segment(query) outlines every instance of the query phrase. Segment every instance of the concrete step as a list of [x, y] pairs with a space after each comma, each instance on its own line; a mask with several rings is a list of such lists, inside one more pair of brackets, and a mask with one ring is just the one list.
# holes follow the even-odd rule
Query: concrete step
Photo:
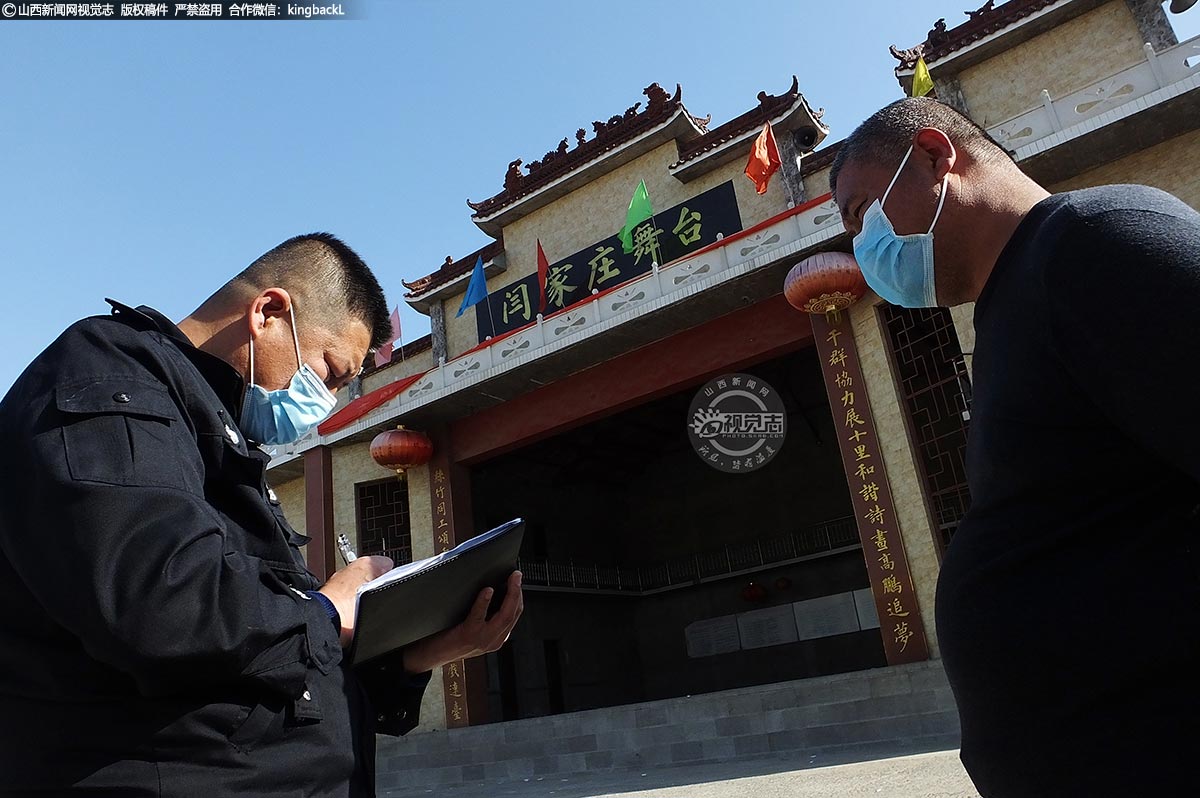
[[430, 787], [476, 781], [553, 776], [613, 769], [712, 763], [757, 757], [813, 755], [876, 746], [882, 750], [899, 743], [932, 750], [957, 747], [960, 726], [951, 691], [938, 661], [915, 664], [584, 712], [379, 740], [378, 788]]

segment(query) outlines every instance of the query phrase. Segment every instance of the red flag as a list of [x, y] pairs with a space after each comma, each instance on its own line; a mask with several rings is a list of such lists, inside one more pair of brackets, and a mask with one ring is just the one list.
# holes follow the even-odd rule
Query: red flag
[[394, 349], [393, 343], [401, 338], [401, 325], [398, 307], [397, 305], [390, 316], [391, 334], [391, 339], [377, 350], [374, 356], [376, 368], [381, 368], [391, 362]]
[[537, 241], [537, 260], [539, 292], [539, 313], [544, 313], [546, 304], [546, 290], [549, 266], [546, 256], [540, 243], [540, 238]]
[[746, 176], [754, 182], [758, 195], [766, 193], [770, 178], [780, 167], [781, 162], [775, 138], [769, 122], [765, 122], [762, 132], [755, 140], [745, 172]]

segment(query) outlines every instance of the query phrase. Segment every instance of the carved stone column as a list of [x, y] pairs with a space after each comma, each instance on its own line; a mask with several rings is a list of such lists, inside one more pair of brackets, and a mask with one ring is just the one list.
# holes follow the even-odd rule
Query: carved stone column
[[[970, 111], [962, 91], [961, 81], [956, 73], [945, 77], [937, 77], [933, 78], [935, 92], [939, 100], [970, 118]], [[983, 125], [985, 120], [974, 120], [978, 124]]]
[[789, 202], [793, 208], [802, 204], [807, 200], [800, 169], [801, 153], [795, 142], [793, 131], [786, 131], [776, 138], [781, 161], [780, 174], [782, 181], [782, 186]]
[[1162, 0], [1125, 0], [1127, 6], [1131, 12], [1138, 26], [1142, 42], [1149, 42], [1157, 52], [1178, 44], [1178, 40], [1162, 7]]
[[447, 337], [444, 304], [439, 300], [434, 300], [430, 306], [430, 315], [432, 350], [433, 361], [435, 366], [443, 359], [448, 358], [447, 351]]

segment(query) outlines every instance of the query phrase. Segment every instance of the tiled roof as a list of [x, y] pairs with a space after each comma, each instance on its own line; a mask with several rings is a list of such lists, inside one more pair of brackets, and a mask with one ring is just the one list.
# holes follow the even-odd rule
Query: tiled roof
[[[777, 96], [768, 94], [764, 91], [758, 94], [759, 106], [711, 130], [690, 142], [681, 150], [679, 160], [672, 166], [678, 166], [717, 148], [724, 144], [760, 127], [768, 120], [778, 116], [793, 106], [797, 99], [803, 99], [798, 86], [798, 78], [793, 76], [792, 85], [786, 93]], [[822, 112], [813, 112], [813, 117], [818, 119], [822, 116]]]
[[[557, 148], [549, 152], [539, 161], [527, 164], [528, 174], [522, 172], [520, 158], [511, 162], [504, 180], [504, 191], [480, 202], [468, 202], [475, 218], [486, 217], [528, 195], [558, 178], [593, 160], [603, 153], [618, 147], [670, 119], [678, 109], [682, 108], [681, 87], [677, 84], [674, 96], [670, 96], [655, 82], [642, 91], [648, 99], [647, 108], [639, 112], [640, 102], [629, 108], [622, 114], [611, 117], [607, 122], [597, 121], [593, 123], [594, 138], [586, 140], [586, 131], [581, 127], [576, 133], [576, 147], [568, 151], [568, 139], [562, 139]], [[694, 123], [702, 129], [708, 120], [693, 118]]]
[[925, 41], [908, 50], [901, 50], [893, 46], [890, 51], [900, 63], [896, 71], [905, 71], [914, 68], [918, 59], [923, 56], [927, 64], [931, 64], [1054, 4], [1060, 0], [1009, 0], [997, 7], [994, 0], [990, 0], [976, 11], [967, 13], [969, 20], [951, 29], [946, 28], [945, 19], [939, 19], [928, 33]]
[[427, 275], [410, 282], [402, 280], [402, 284], [410, 291], [405, 296], [409, 298], [426, 293], [470, 272], [480, 256], [486, 264], [504, 251], [503, 239], [498, 239], [487, 244], [481, 248], [457, 260], [447, 256], [446, 261], [439, 269]]

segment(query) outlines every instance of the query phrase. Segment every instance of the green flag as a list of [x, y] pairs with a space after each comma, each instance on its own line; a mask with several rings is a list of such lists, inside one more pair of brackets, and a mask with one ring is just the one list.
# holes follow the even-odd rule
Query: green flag
[[652, 217], [652, 208], [644, 180], [642, 180], [634, 192], [630, 202], [625, 223], [618, 234], [623, 246], [623, 250], [626, 254], [630, 254], [634, 251], [633, 236], [633, 231], [639, 224]]

